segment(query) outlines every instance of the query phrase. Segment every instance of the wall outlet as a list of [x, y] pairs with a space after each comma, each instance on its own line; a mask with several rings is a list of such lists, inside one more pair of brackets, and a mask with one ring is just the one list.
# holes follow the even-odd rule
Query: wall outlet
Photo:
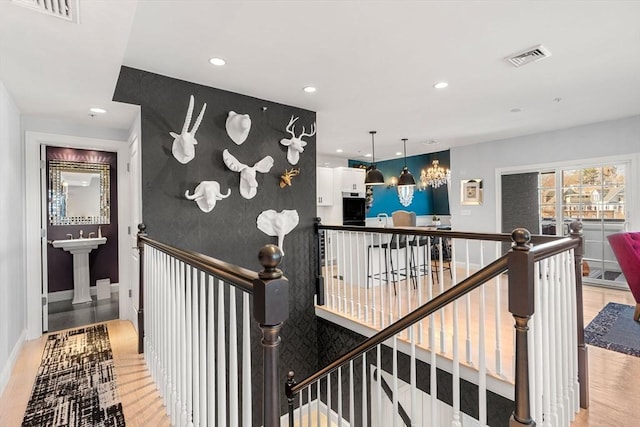
[[461, 216], [471, 216], [471, 210], [461, 210], [460, 212]]

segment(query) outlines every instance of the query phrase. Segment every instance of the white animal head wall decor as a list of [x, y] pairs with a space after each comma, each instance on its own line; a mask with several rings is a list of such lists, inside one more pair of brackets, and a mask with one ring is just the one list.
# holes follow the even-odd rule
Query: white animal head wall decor
[[292, 137], [288, 139], [284, 138], [279, 142], [284, 146], [288, 146], [287, 159], [292, 166], [298, 164], [300, 153], [304, 152], [304, 148], [308, 143], [304, 141], [301, 138], [305, 136], [309, 137], [315, 135], [316, 131], [315, 121], [311, 127], [311, 133], [307, 134], [304, 127], [302, 129], [302, 133], [297, 137], [295, 136], [294, 123], [300, 118], [292, 116], [289, 123], [286, 128], [286, 130]]
[[194, 105], [194, 98], [191, 94], [187, 113], [181, 133], [179, 134], [172, 132], [169, 133], [174, 139], [172, 147], [172, 154], [180, 163], [185, 164], [192, 160], [195, 156], [195, 146], [197, 142], [195, 135], [202, 120], [206, 109], [206, 103], [204, 103], [200, 113], [197, 118], [190, 132], [188, 129], [191, 121]]
[[257, 228], [261, 231], [270, 236], [278, 236], [278, 246], [284, 254], [283, 243], [284, 237], [294, 229], [299, 224], [299, 216], [297, 210], [284, 210], [280, 212], [276, 212], [275, 210], [265, 210], [257, 217]]
[[245, 141], [248, 136], [251, 126], [251, 120], [249, 114], [239, 114], [234, 111], [230, 111], [228, 114], [228, 117], [225, 124], [226, 131], [229, 136], [237, 145], [241, 145]]
[[226, 148], [223, 152], [223, 160], [225, 164], [230, 170], [240, 173], [240, 185], [239, 187], [241, 196], [247, 199], [253, 198], [257, 193], [258, 183], [256, 179], [256, 172], [265, 173], [269, 172], [274, 163], [273, 157], [269, 156], [265, 157], [251, 167], [239, 162]]
[[231, 193], [230, 188], [226, 194], [222, 194], [220, 190], [220, 184], [215, 181], [202, 181], [195, 189], [192, 195], [189, 195], [188, 189], [185, 193], [185, 197], [189, 200], [195, 200], [199, 208], [204, 212], [210, 212], [215, 206], [217, 201], [229, 197]]

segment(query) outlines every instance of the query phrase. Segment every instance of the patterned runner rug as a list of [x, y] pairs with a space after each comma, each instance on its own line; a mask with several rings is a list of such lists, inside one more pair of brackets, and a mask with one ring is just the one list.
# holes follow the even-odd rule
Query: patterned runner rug
[[123, 411], [118, 394], [111, 348], [106, 324], [99, 324], [83, 328], [50, 335], [45, 345], [42, 359], [23, 421], [22, 427], [52, 426], [79, 427], [83, 426], [112, 427], [125, 426]]
[[611, 302], [606, 305], [585, 329], [585, 343], [630, 355], [640, 356], [640, 323], [633, 320], [634, 307]]

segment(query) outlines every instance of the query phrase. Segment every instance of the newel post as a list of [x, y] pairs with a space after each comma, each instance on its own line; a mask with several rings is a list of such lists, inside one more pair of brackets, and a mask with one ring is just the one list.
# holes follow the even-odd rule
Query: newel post
[[587, 348], [585, 344], [584, 333], [583, 296], [582, 287], [582, 269], [584, 249], [583, 224], [579, 221], [574, 221], [569, 226], [570, 235], [575, 238], [579, 238], [581, 242], [579, 246], [574, 249], [574, 264], [576, 284], [576, 315], [578, 354], [578, 379], [580, 390], [580, 407], [587, 409], [589, 404], [588, 356]]
[[317, 249], [317, 257], [316, 286], [316, 305], [325, 305], [324, 284], [324, 279], [322, 269], [323, 266], [322, 261], [322, 255], [323, 239], [324, 241], [324, 245], [325, 257], [327, 252], [326, 245], [327, 245], [326, 236], [327, 235], [323, 236], [323, 231], [319, 228], [321, 224], [321, 218], [317, 216], [314, 220], [314, 231], [316, 235]]
[[139, 293], [138, 291], [139, 298], [137, 315], [138, 331], [138, 353], [140, 354], [144, 352], [144, 244], [141, 239], [141, 237], [147, 237], [146, 226], [143, 222], [138, 225], [137, 242], [137, 247], [139, 254]]
[[528, 342], [528, 322], [534, 312], [534, 258], [529, 245], [531, 238], [529, 231], [523, 228], [517, 228], [512, 233], [512, 239], [515, 243], [509, 254], [508, 264], [509, 292], [509, 310], [514, 317], [516, 333], [515, 342], [516, 351], [515, 382], [515, 409], [509, 421], [509, 427], [536, 426], [535, 422], [531, 417], [530, 406], [529, 379]]
[[263, 427], [275, 427], [280, 426], [280, 391], [279, 368], [279, 349], [280, 339], [279, 332], [289, 313], [289, 282], [277, 267], [280, 263], [283, 255], [281, 250], [275, 245], [266, 245], [259, 251], [259, 259], [263, 269], [259, 274], [259, 278], [254, 281], [254, 316], [262, 331], [263, 363], [264, 378], [263, 383]]

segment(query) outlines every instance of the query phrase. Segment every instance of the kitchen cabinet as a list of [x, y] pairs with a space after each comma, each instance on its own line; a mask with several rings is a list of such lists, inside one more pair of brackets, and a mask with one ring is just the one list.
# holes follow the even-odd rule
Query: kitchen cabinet
[[317, 206], [332, 206], [334, 202], [333, 197], [334, 190], [333, 169], [325, 167], [317, 167], [316, 175], [317, 183], [316, 189], [317, 193]]
[[343, 167], [339, 168], [335, 168], [339, 170], [340, 180], [340, 188], [342, 192], [355, 193], [365, 193], [365, 180], [366, 170], [359, 168], [354, 168]]

